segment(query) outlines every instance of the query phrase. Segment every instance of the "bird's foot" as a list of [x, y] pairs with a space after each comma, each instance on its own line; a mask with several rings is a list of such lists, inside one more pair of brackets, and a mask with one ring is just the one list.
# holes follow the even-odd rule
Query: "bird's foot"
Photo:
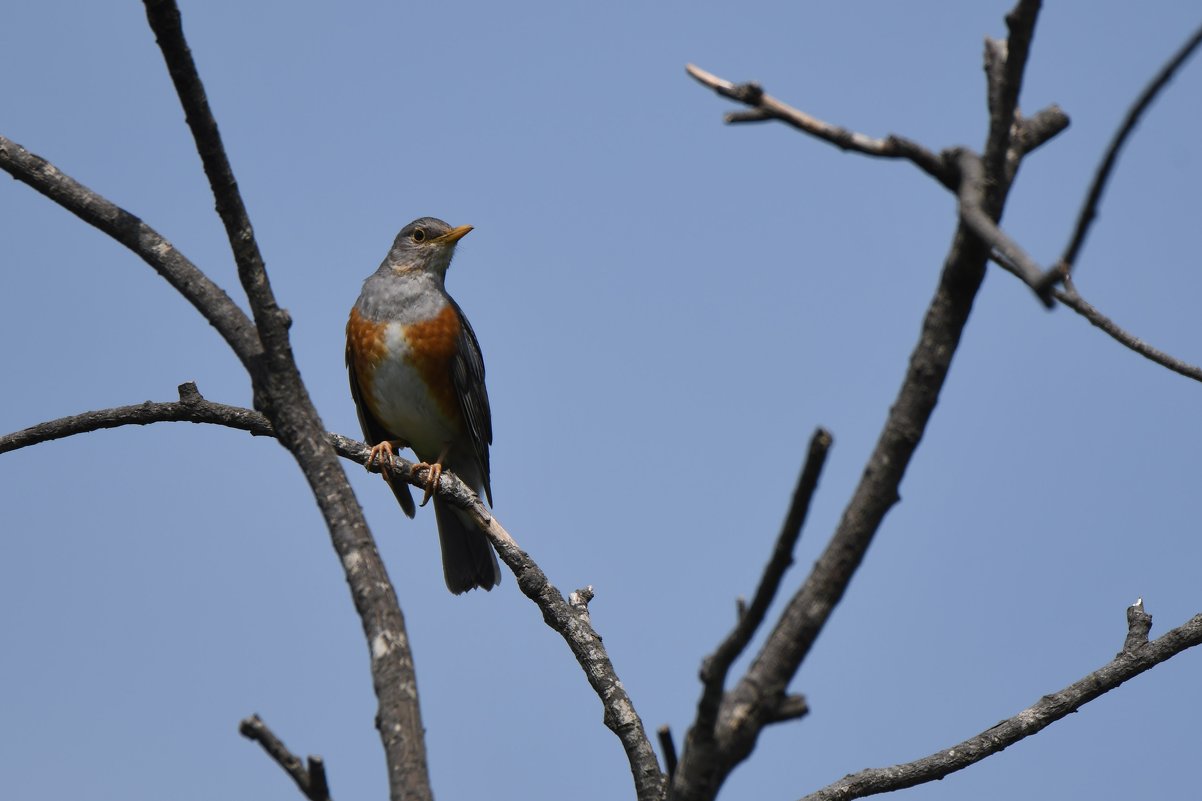
[[423, 507], [428, 503], [438, 485], [442, 470], [442, 465], [440, 462], [430, 463], [422, 462], [414, 465], [414, 470], [419, 470], [424, 468], [429, 470], [422, 501], [419, 505]]
[[396, 465], [395, 449], [402, 449], [408, 446], [402, 440], [384, 440], [371, 447], [365, 466], [370, 469], [372, 465], [378, 462], [382, 468], [387, 467], [387, 469], [382, 469], [381, 473], [386, 481], [390, 481], [391, 471]]
[[443, 463], [446, 459], [449, 448], [444, 448], [438, 459], [433, 463], [422, 462], [416, 465], [414, 469], [428, 468], [429, 472], [424, 494], [420, 506], [424, 507], [429, 501], [438, 485], [443, 468]]

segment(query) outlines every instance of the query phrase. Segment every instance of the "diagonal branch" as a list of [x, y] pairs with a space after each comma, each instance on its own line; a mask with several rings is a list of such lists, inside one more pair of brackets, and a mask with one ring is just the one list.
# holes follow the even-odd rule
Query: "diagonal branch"
[[729, 113], [725, 119], [729, 123], [774, 120], [778, 120], [845, 150], [849, 150], [876, 157], [908, 160], [950, 189], [954, 187], [952, 174], [937, 155], [911, 140], [893, 134], [879, 140], [823, 121], [784, 103], [765, 93], [756, 83], [735, 84], [689, 63], [685, 69], [691, 77], [720, 95], [752, 107], [753, 113]]
[[227, 294], [160, 234], [137, 217], [65, 174], [54, 165], [7, 138], [0, 136], [0, 168], [123, 245], [148, 264], [198, 310], [219, 333], [246, 367], [250, 369], [262, 355], [258, 333], [246, 315]]
[[257, 243], [202, 82], [183, 33], [180, 12], [174, 0], [144, 0], [148, 21], [154, 33], [184, 111], [216, 203], [216, 208], [225, 228], [243, 287], [247, 293], [255, 319], [268, 351], [279, 351], [274, 358], [278, 370], [285, 356], [291, 359], [287, 338], [288, 316], [276, 304]]
[[712, 654], [704, 662], [701, 669], [703, 689], [691, 738], [696, 737], [712, 738], [727, 675], [732, 664], [741, 655], [766, 616], [767, 611], [776, 595], [785, 572], [793, 562], [793, 556], [825, 459], [833, 440], [829, 431], [819, 428], [811, 438], [806, 459], [788, 511], [771, 556], [750, 605], [741, 610], [735, 627]]
[[[552, 585], [536, 562], [520, 547], [480, 501], [477, 495], [449, 471], [442, 471], [437, 490], [441, 497], [473, 513], [482, 530], [487, 534], [504, 562], [513, 570], [520, 590], [538, 605], [547, 624], [563, 637], [604, 706], [606, 724], [618, 737], [627, 753], [639, 801], [650, 801], [663, 798], [664, 778], [642, 723], [607, 654], [601, 637], [592, 626], [587, 605], [592, 593], [579, 590], [566, 602], [559, 590]], [[203, 398], [193, 383], [179, 385], [179, 402], [150, 402], [90, 412], [46, 422], [0, 437], [0, 453], [78, 434], [128, 425], [143, 425], [160, 422], [185, 422], [213, 424], [246, 431], [256, 436], [277, 436], [266, 416], [252, 410], [213, 402]], [[341, 457], [364, 465], [371, 451], [364, 443], [335, 434], [327, 434], [328, 441]], [[396, 474], [419, 488], [426, 486], [428, 468], [414, 470], [414, 464], [398, 457]], [[382, 467], [374, 463], [369, 469], [378, 473]]]
[[[560, 634], [582, 668], [589, 683], [603, 704], [605, 725], [619, 738], [628, 760], [639, 801], [656, 801], [665, 797], [666, 781], [641, 719], [619, 678], [599, 635], [591, 624], [586, 602], [581, 598], [574, 604], [564, 600], [562, 593], [550, 582], [539, 567], [462, 482], [455, 482], [468, 494], [467, 498], [450, 496], [451, 500], [471, 511], [501, 558], [515, 575], [519, 590], [538, 606], [547, 625]], [[449, 495], [439, 488], [444, 497]]]
[[959, 213], [963, 224], [992, 250], [1002, 254], [1016, 275], [1035, 291], [1045, 305], [1050, 308], [1052, 304], [1050, 288], [1044, 287], [1041, 295], [1038, 288], [1042, 270], [1011, 237], [1004, 233], [998, 224], [985, 209], [986, 197], [986, 174], [983, 159], [967, 149], [958, 148], [947, 151], [947, 158], [956, 164], [960, 175], [957, 191]]
[[[799, 591], [792, 597], [744, 676], [723, 698], [717, 728], [717, 748], [685, 749], [673, 780], [673, 797], [681, 801], [712, 799], [730, 771], [751, 753], [763, 728], [772, 722], [790, 683], [848, 587], [889, 510], [899, 499], [899, 487], [934, 410], [984, 276], [990, 249], [961, 218], [902, 384], [874, 449], [830, 541]], [[1010, 149], [1011, 133], [1009, 121], [1005, 127], [993, 125], [983, 152], [1003, 154], [995, 168], [985, 159], [979, 200], [973, 201], [994, 224], [1000, 219], [1015, 170], [1007, 169], [1005, 158]], [[997, 73], [1014, 87], [990, 87], [1004, 107], [1013, 94], [1012, 118], [1039, 3], [1020, 0], [1007, 19], [1011, 33], [1008, 65]]]
[[[1098, 328], [1124, 346], [1152, 361], [1193, 380], [1202, 381], [1202, 368], [1178, 359], [1150, 345], [1119, 326], [1081, 296], [1070, 276], [1064, 273], [1062, 280], [1064, 286], [1053, 290], [1053, 297], [1083, 317], [1091, 324]], [[993, 261], [1004, 269], [1018, 276], [1018, 271], [1005, 255], [995, 251], [989, 255]]]
[[1053, 285], [1072, 270], [1094, 219], [1105, 187], [1116, 163], [1120, 151], [1134, 130], [1139, 120], [1157, 96], [1167, 85], [1175, 73], [1190, 57], [1202, 43], [1202, 27], [1199, 27], [1145, 88], [1130, 109], [1115, 134], [1096, 172], [1078, 217], [1072, 237], [1061, 258], [1058, 267], [1047, 274], [1046, 281]]
[[295, 362], [288, 335], [290, 316], [277, 306], [252, 229], [183, 30], [175, 0], [144, 0], [147, 15], [183, 108], [216, 201], [263, 346], [263, 360], [249, 366], [256, 406], [267, 415], [280, 441], [293, 456], [309, 484], [340, 559], [367, 644], [378, 709], [375, 721], [385, 751], [391, 800], [432, 798], [414, 665], [404, 618], [384, 565], [339, 460], [330, 445]]
[[1151, 618], [1142, 610], [1142, 602], [1138, 602], [1128, 609], [1129, 631], [1123, 650], [1109, 663], [1059, 691], [1043, 696], [1038, 702], [975, 736], [910, 763], [883, 768], [868, 769], [847, 777], [805, 797], [802, 801], [845, 801], [906, 788], [941, 779], [980, 761], [1036, 733], [1131, 679], [1186, 650], [1202, 644], [1202, 613], [1150, 643], [1146, 640]]
[[1197, 381], [1202, 381], [1202, 368], [1180, 360], [1150, 345], [1121, 328], [1082, 297], [1069, 276], [1065, 274], [1063, 281], [1063, 288], [1056, 291], [1055, 297], [1067, 306], [1080, 314], [1089, 322], [1126, 347], [1156, 363], [1161, 365], [1179, 374]]
[[253, 715], [240, 722], [239, 732], [246, 738], [259, 743], [264, 750], [290, 777], [309, 801], [331, 801], [323, 760], [317, 756], [309, 756], [307, 769], [298, 756], [290, 752], [283, 743], [257, 715]]
[[[1019, 275], [1049, 308], [1052, 304], [1051, 288], [1043, 284], [1044, 271], [997, 223], [996, 216], [984, 207], [983, 181], [985, 174], [1003, 176], [1007, 186], [1013, 181], [1022, 158], [1068, 127], [1068, 117], [1055, 105], [1024, 121], [1017, 113], [1017, 97], [1021, 76], [1029, 47], [1027, 43], [1010, 43], [987, 40], [986, 58], [991, 117], [991, 132], [983, 158], [963, 148], [949, 148], [937, 155], [910, 140], [894, 135], [879, 140], [817, 119], [764, 93], [758, 83], [735, 84], [691, 64], [685, 67], [690, 76], [720, 95], [748, 105], [753, 111], [727, 114], [727, 122], [779, 120], [842, 149], [882, 158], [903, 158], [911, 161], [957, 195], [961, 217], [974, 233], [1007, 256]], [[1020, 38], [1031, 36], [1038, 4], [1025, 0], [1006, 19]]]

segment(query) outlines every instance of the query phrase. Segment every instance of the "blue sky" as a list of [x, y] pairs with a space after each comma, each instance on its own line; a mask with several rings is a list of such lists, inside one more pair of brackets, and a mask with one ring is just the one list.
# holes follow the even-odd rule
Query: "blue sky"
[[[845, 154], [778, 125], [723, 126], [726, 103], [685, 76], [688, 61], [735, 81], [752, 80], [805, 111], [872, 135], [900, 132], [933, 148], [984, 141], [982, 37], [1003, 35], [1007, 4], [942, 2], [353, 5], [183, 2], [184, 22], [281, 303], [292, 312], [295, 354], [328, 429], [358, 435], [342, 362], [345, 314], [403, 223], [426, 214], [472, 226], [447, 279], [483, 344], [494, 414], [493, 485], [497, 516], [564, 591], [594, 585], [593, 619], [648, 729], [667, 722], [681, 739], [698, 698], [697, 666], [733, 622], [735, 597], [753, 591], [814, 427], [829, 427], [836, 439], [786, 590], [794, 590], [833, 529], [894, 396], [956, 221], [952, 197], [912, 166]], [[793, 685], [812, 705], [808, 719], [770, 729], [723, 797], [792, 799], [862, 768], [908, 761], [969, 737], [1106, 663], [1123, 644], [1125, 607], [1142, 595], [1160, 634], [1202, 610], [1196, 485], [1202, 451], [1197, 385], [1121, 348], [1067, 309], [1046, 312], [1012, 276], [991, 269], [927, 436], [863, 567]], [[0, 746], [10, 798], [299, 798], [282, 773], [236, 731], [240, 718], [257, 711], [296, 752], [324, 755], [337, 799], [383, 797], [386, 786], [364, 643], [324, 526], [293, 462], [274, 442], [211, 427], [160, 425], [92, 434], [0, 457], [0, 630], [4, 637]], [[379, 479], [348, 466], [400, 596], [415, 650], [435, 792], [441, 797], [630, 798], [626, 760], [572, 656], [507, 575], [498, 591], [455, 598], [444, 589], [431, 513], [406, 521]], [[0, 181], [2, 430], [106, 406], [174, 398], [176, 384], [193, 379], [211, 400], [250, 405], [247, 377], [213, 331], [141, 261], [24, 186]], [[11, 8], [0, 32], [0, 131], [146, 220], [237, 297], [236, 275], [204, 177], [140, 4], [40, 3]], [[1076, 2], [1049, 2], [1038, 25], [1022, 108], [1061, 104], [1073, 126], [1024, 163], [1003, 223], [1045, 265], [1063, 249], [1095, 163], [1133, 96], [1200, 19], [1194, 3]], [[1122, 159], [1079, 265], [1079, 291], [1135, 334], [1189, 361], [1199, 362], [1198, 150], [1202, 64], [1192, 63], [1151, 111]], [[1183, 797], [1194, 790], [1202, 654], [1188, 652], [981, 765], [899, 798]]]

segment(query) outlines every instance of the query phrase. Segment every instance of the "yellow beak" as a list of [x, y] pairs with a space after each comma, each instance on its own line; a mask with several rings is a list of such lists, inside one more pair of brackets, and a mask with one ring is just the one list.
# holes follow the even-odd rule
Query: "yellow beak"
[[456, 242], [471, 231], [473, 230], [473, 226], [469, 225], [464, 225], [455, 228], [445, 234], [436, 238], [431, 241], [448, 244], [452, 244]]

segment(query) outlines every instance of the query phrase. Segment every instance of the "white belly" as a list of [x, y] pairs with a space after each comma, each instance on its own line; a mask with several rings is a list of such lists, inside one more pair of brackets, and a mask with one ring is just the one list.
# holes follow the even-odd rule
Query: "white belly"
[[408, 348], [398, 324], [390, 324], [387, 330], [388, 352], [395, 355], [376, 365], [373, 377], [373, 392], [376, 410], [381, 421], [387, 429], [407, 441], [421, 460], [430, 461], [438, 458], [446, 443], [453, 441], [454, 431], [432, 397], [427, 392], [420, 376], [406, 358]]

